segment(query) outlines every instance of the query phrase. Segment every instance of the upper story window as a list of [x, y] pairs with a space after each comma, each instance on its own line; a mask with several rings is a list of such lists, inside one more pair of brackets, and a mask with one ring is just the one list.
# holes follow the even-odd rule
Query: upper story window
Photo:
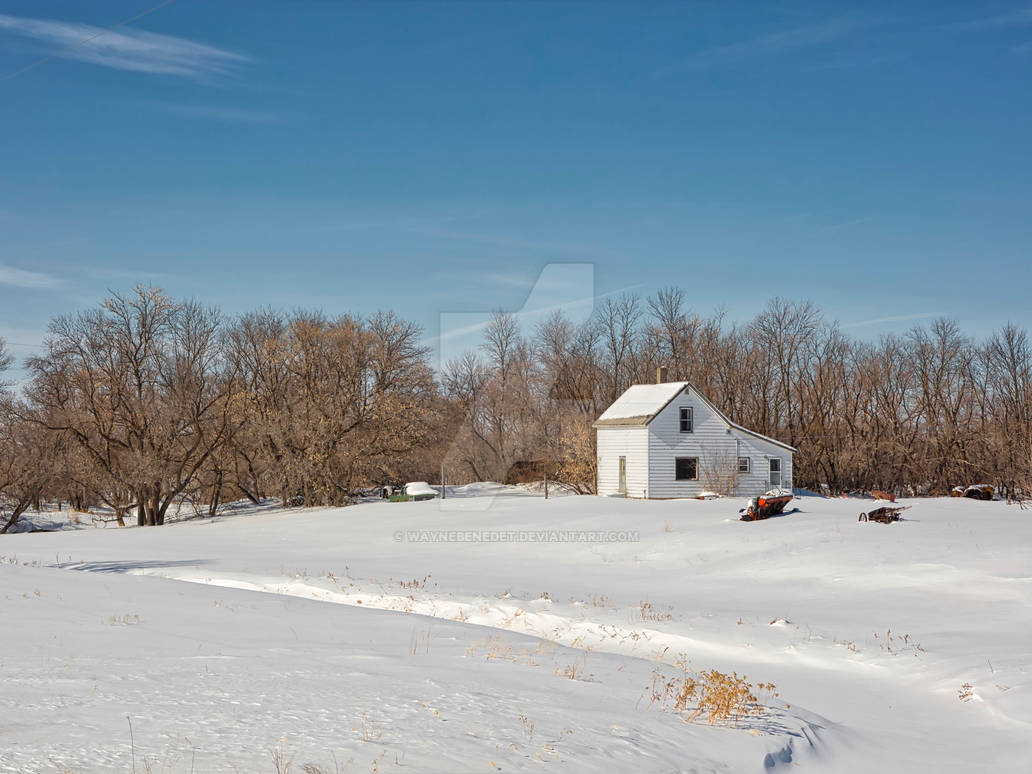
[[680, 407], [679, 412], [679, 422], [680, 432], [689, 433], [693, 432], [693, 411], [692, 407]]

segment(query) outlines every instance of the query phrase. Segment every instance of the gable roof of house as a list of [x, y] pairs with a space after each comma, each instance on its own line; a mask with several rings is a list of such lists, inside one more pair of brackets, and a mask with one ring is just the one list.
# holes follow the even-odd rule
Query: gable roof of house
[[643, 384], [631, 386], [593, 423], [593, 427], [626, 426], [646, 426], [679, 395], [689, 387], [717, 417], [731, 428], [793, 452], [797, 451], [794, 447], [746, 428], [734, 422], [728, 417], [696, 388], [688, 382], [666, 382], [655, 384]]
[[629, 387], [598, 419], [593, 426], [611, 426], [615, 425], [632, 426], [645, 426], [690, 384], [686, 382], [666, 382], [655, 384], [640, 384]]

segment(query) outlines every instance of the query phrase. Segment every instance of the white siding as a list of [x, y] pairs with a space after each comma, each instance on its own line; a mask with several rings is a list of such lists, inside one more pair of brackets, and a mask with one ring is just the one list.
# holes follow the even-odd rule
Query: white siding
[[648, 428], [644, 426], [610, 426], [597, 428], [598, 495], [606, 496], [617, 495], [619, 491], [619, 456], [626, 456], [627, 497], [645, 497], [648, 484]]
[[[714, 411], [689, 385], [658, 413], [647, 426], [604, 426], [598, 428], [598, 495], [615, 495], [619, 493], [619, 456], [626, 456], [627, 497], [672, 498], [697, 496], [700, 492], [710, 490], [742, 496], [754, 496], [769, 490], [769, 460], [775, 457], [781, 460], [783, 489], [792, 487], [792, 452], [777, 444], [730, 426], [719, 412]], [[698, 457], [698, 481], [678, 481], [675, 477], [676, 457]], [[680, 411], [681, 407], [692, 407], [693, 432], [680, 433]], [[739, 457], [750, 458], [750, 472], [737, 474]]]
[[[649, 424], [649, 496], [655, 498], [695, 497], [702, 491], [714, 488], [711, 475], [722, 459], [731, 462], [736, 449], [734, 439], [726, 433], [727, 426], [690, 388], [686, 389], [667, 405]], [[699, 479], [695, 481], [676, 481], [675, 476], [675, 457], [699, 457]], [[680, 407], [691, 407], [693, 416], [693, 433], [680, 433]]]
[[[776, 456], [782, 460], [783, 487], [791, 486], [791, 454], [788, 450], [730, 427], [689, 387], [662, 410], [648, 426], [649, 477], [648, 496], [654, 498], [693, 497], [706, 490], [725, 491], [728, 484], [734, 482], [733, 494], [750, 496], [763, 493], [769, 489], [769, 459]], [[675, 479], [675, 461], [676, 457], [698, 457], [699, 477], [697, 481], [679, 481]], [[688, 406], [693, 409], [693, 433], [680, 432], [680, 408]], [[739, 456], [750, 457], [751, 473], [734, 476]]]
[[739, 439], [740, 449], [740, 456], [749, 456], [751, 461], [751, 473], [742, 474], [737, 482], [736, 494], [750, 496], [761, 494], [771, 488], [769, 481], [769, 459], [775, 457], [781, 459], [782, 475], [782, 488], [791, 489], [792, 467], [792, 453], [786, 449], [739, 431], [731, 431]]

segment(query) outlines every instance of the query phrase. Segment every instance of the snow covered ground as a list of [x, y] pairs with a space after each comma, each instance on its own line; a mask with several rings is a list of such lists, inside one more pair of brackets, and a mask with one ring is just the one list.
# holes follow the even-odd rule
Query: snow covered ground
[[[374, 503], [331, 510], [238, 509], [230, 515], [154, 528], [81, 528], [0, 536], [0, 772], [108, 772], [275, 771], [311, 772], [536, 770], [558, 767], [574, 771], [1025, 771], [1032, 756], [1032, 513], [1003, 503], [952, 499], [914, 499], [900, 524], [857, 523], [871, 501], [800, 497], [801, 512], [750, 524], [736, 520], [745, 500], [643, 502], [590, 497], [542, 497], [525, 489], [480, 486], [454, 489], [445, 501]], [[689, 722], [651, 698], [655, 678], [683, 675], [683, 669], [735, 672], [778, 686], [766, 712], [731, 726]], [[32, 521], [54, 524], [56, 514], [40, 514]]]

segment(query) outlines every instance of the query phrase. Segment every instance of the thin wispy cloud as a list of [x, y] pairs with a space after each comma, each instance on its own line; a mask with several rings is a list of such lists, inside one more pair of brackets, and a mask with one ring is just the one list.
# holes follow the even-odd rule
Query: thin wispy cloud
[[942, 316], [942, 312], [923, 312], [903, 315], [888, 316], [859, 321], [844, 324], [843, 327], [856, 327], [888, 323], [909, 321], [939, 317]]
[[810, 66], [804, 69], [810, 71], [843, 70], [849, 70], [870, 68], [901, 61], [905, 58], [903, 54], [888, 54], [863, 57], [838, 59], [823, 63]]
[[845, 229], [870, 221], [872, 218], [868, 216], [832, 224], [822, 228], [818, 229], [817, 233], [829, 233]]
[[[537, 307], [525, 306], [511, 313], [522, 323], [530, 319], [538, 319], [557, 311], [569, 312], [578, 307], [586, 307], [592, 309], [595, 302], [606, 298], [641, 288], [643, 283], [637, 283], [602, 293], [576, 297], [556, 303]], [[442, 320], [446, 317], [455, 318], [480, 318], [470, 324], [449, 327], [438, 335], [425, 338], [422, 343], [425, 346], [432, 346], [437, 343], [485, 330], [490, 325], [493, 315], [489, 313], [455, 313], [442, 315]]]
[[[0, 38], [28, 40], [44, 49], [59, 49], [61, 57], [121, 70], [199, 78], [228, 74], [236, 66], [249, 60], [244, 55], [175, 36], [125, 29], [117, 31], [85, 24], [55, 20], [37, 19], [0, 14]], [[89, 38], [94, 38], [82, 45], [78, 45]]]
[[139, 104], [162, 112], [187, 118], [225, 122], [264, 125], [272, 125], [289, 123], [291, 119], [289, 115], [280, 112], [256, 109], [221, 106], [196, 105], [176, 103], [158, 102], [143, 102]]
[[975, 19], [948, 25], [948, 28], [956, 30], [978, 30], [999, 28], [1032, 27], [1032, 7], [1019, 9], [1007, 13]]
[[14, 346], [26, 348], [34, 348], [39, 347], [46, 334], [46, 330], [38, 328], [34, 328], [15, 326], [0, 326], [0, 337], [10, 347]]
[[290, 227], [286, 231], [290, 233], [317, 233], [339, 231], [382, 230], [420, 233], [422, 227], [437, 227], [467, 221], [473, 221], [494, 215], [503, 214], [503, 210], [496, 207], [487, 207], [474, 209], [465, 207], [460, 210], [447, 210], [437, 213], [422, 215], [407, 215], [339, 220], [335, 218], [325, 219], [316, 223]]
[[704, 50], [674, 66], [698, 69], [704, 69], [738, 65], [777, 56], [789, 52], [834, 42], [853, 34], [869, 24], [856, 20], [841, 19], [784, 30], [746, 40]]
[[58, 277], [49, 274], [16, 268], [8, 265], [0, 264], [0, 285], [28, 289], [51, 289], [58, 288], [63, 284], [63, 280]]
[[491, 245], [504, 248], [538, 250], [554, 253], [580, 254], [595, 257], [605, 254], [605, 251], [592, 245], [520, 239], [507, 236], [484, 233], [479, 233], [439, 228], [407, 229], [413, 233], [427, 237]]
[[526, 276], [515, 274], [493, 273], [489, 273], [483, 275], [479, 278], [481, 282], [491, 285], [498, 285], [512, 287], [530, 287], [534, 285], [536, 280], [535, 276]]
[[126, 268], [92, 267], [86, 267], [81, 270], [85, 275], [94, 279], [109, 281], [113, 280], [120, 281], [133, 281], [137, 282], [162, 280], [172, 276], [166, 273], [147, 270], [141, 270]]

